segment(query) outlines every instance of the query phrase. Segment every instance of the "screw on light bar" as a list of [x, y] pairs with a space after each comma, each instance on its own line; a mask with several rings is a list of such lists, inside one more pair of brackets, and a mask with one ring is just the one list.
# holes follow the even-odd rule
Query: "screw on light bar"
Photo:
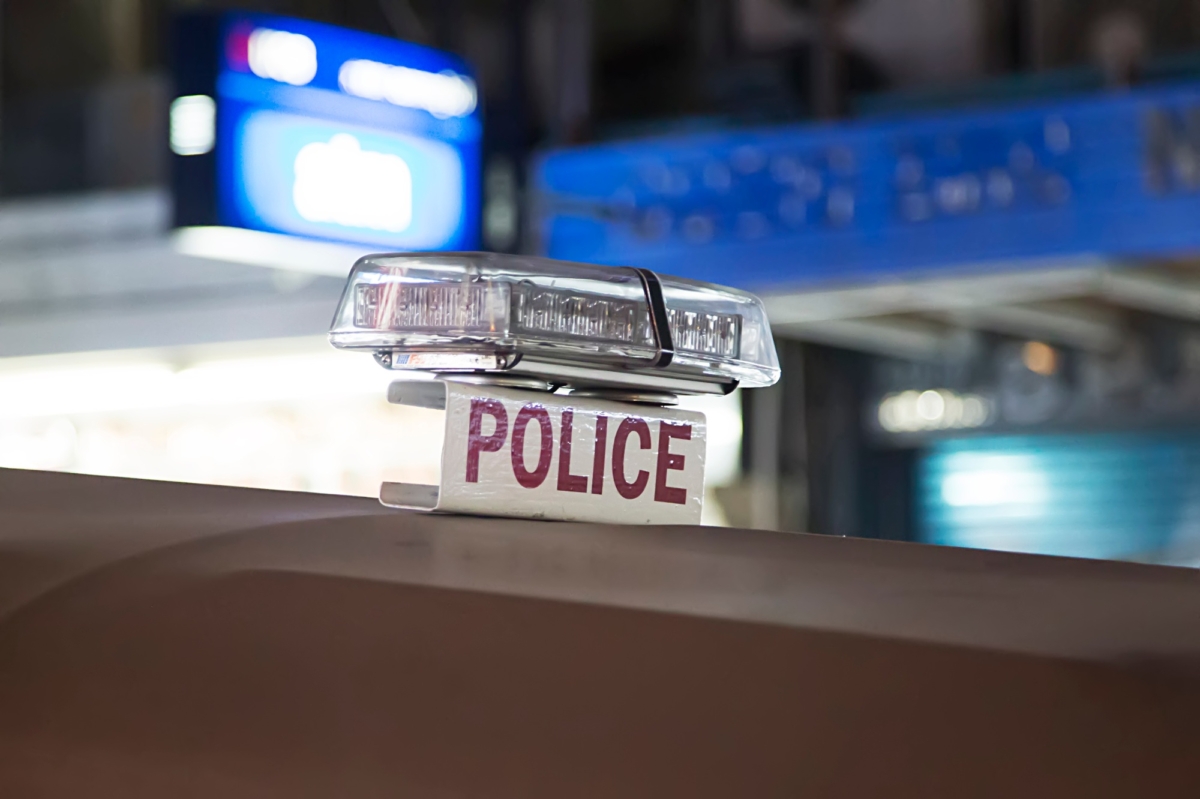
[[[718, 384], [770, 385], [780, 373], [762, 301], [741, 291], [655, 274], [647, 270], [568, 263], [528, 257], [468, 253], [452, 254], [367, 256], [355, 265], [329, 336], [334, 346], [374, 350], [378, 353], [466, 353], [503, 356], [504, 368], [579, 387], [612, 379], [617, 373], [651, 375], [650, 382], [672, 379]], [[428, 359], [393, 358], [380, 361], [394, 368], [409, 368]], [[569, 369], [591, 369], [587, 378], [575, 376]], [[649, 384], [640, 378], [623, 380], [627, 384]], [[709, 390], [689, 384], [679, 391]], [[438, 363], [454, 363], [456, 359], [441, 357]]]

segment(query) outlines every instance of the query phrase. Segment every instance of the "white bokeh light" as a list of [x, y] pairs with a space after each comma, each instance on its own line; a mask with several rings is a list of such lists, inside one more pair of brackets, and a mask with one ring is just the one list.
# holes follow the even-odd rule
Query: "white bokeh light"
[[408, 228], [412, 220], [413, 194], [411, 172], [406, 162], [397, 155], [363, 150], [358, 139], [348, 134], [336, 134], [327, 142], [314, 142], [302, 147], [294, 162], [293, 200], [297, 213], [306, 220], [390, 232], [401, 232]]
[[249, 35], [247, 57], [250, 70], [259, 77], [298, 86], [308, 85], [317, 73], [317, 52], [315, 44], [309, 37], [300, 34], [263, 28], [258, 28]]
[[1028, 515], [1040, 513], [1049, 499], [1049, 487], [1047, 477], [1034, 458], [1021, 454], [997, 453], [956, 453], [947, 460], [946, 473], [942, 480], [941, 497], [947, 505], [957, 508], [972, 507], [1007, 508]]
[[216, 107], [214, 99], [206, 95], [190, 95], [176, 98], [171, 104], [169, 115], [169, 141], [172, 152], [184, 156], [202, 155], [211, 151], [215, 143]]
[[394, 66], [363, 59], [345, 61], [339, 70], [339, 84], [346, 93], [369, 100], [385, 101], [394, 105], [423, 110], [439, 118], [461, 117], [471, 113], [477, 106], [477, 90], [474, 80], [450, 71], [434, 73], [402, 66]]

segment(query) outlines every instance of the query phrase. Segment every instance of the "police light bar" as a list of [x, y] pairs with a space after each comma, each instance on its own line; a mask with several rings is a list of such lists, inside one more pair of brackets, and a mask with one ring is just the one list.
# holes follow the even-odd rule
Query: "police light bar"
[[335, 347], [373, 351], [381, 364], [390, 369], [506, 376], [542, 381], [549, 388], [650, 390], [678, 394], [727, 393], [737, 386], [758, 387], [776, 383], [780, 371], [764, 307], [759, 299], [741, 291], [625, 267], [606, 267], [533, 257], [475, 253], [368, 255], [354, 265], [329, 334]]
[[679, 394], [726, 394], [738, 386], [755, 387], [776, 383], [780, 370], [762, 302], [750, 294], [633, 268], [595, 266], [530, 257], [472, 253], [369, 255], [354, 264], [329, 336], [336, 347], [373, 351], [378, 361], [390, 370], [432, 372], [438, 380], [397, 380], [388, 391], [389, 402], [446, 411], [439, 486], [384, 482], [379, 497], [385, 505], [406, 509], [573, 521], [673, 524], [699, 524], [704, 497], [706, 419], [703, 414], [669, 407]]

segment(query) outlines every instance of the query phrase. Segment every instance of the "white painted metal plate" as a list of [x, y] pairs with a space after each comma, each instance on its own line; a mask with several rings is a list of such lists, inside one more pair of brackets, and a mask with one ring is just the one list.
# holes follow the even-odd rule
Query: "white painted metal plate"
[[[444, 385], [446, 415], [440, 486], [384, 483], [380, 498], [385, 505], [455, 513], [624, 524], [699, 524], [702, 512], [706, 425], [703, 413], [446, 381]], [[392, 392], [395, 402], [403, 392]]]

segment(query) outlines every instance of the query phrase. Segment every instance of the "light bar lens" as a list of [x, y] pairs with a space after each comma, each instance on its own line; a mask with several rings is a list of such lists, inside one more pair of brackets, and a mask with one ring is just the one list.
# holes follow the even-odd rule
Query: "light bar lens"
[[[515, 307], [516, 329], [534, 333], [546, 333], [586, 339], [655, 346], [647, 304], [643, 301], [634, 301], [600, 298], [576, 292], [528, 287], [519, 287]], [[668, 309], [668, 322], [676, 351], [736, 358], [738, 354], [740, 316], [673, 309]]]
[[597, 297], [583, 293], [528, 286], [521, 286], [515, 305], [514, 321], [517, 330], [532, 333], [545, 333], [567, 337], [652, 346], [654, 342], [645, 305], [635, 301]]
[[395, 283], [358, 285], [355, 290], [355, 326], [364, 329], [399, 330], [417, 330], [436, 333], [489, 333], [501, 328], [507, 308], [506, 293], [508, 287], [503, 284], [492, 286], [453, 284], [412, 284]]
[[690, 311], [668, 308], [669, 324], [676, 349], [680, 351], [712, 355], [728, 358], [736, 358], [739, 353], [740, 323], [742, 317], [735, 315]]
[[[369, 256], [355, 265], [330, 335], [335, 346], [406, 352], [435, 351], [509, 352], [532, 358], [595, 366], [646, 366], [659, 358], [644, 287], [636, 270], [491, 254]], [[762, 303], [750, 294], [660, 275], [675, 356], [670, 371], [755, 386], [773, 383], [779, 374], [774, 348]]]

